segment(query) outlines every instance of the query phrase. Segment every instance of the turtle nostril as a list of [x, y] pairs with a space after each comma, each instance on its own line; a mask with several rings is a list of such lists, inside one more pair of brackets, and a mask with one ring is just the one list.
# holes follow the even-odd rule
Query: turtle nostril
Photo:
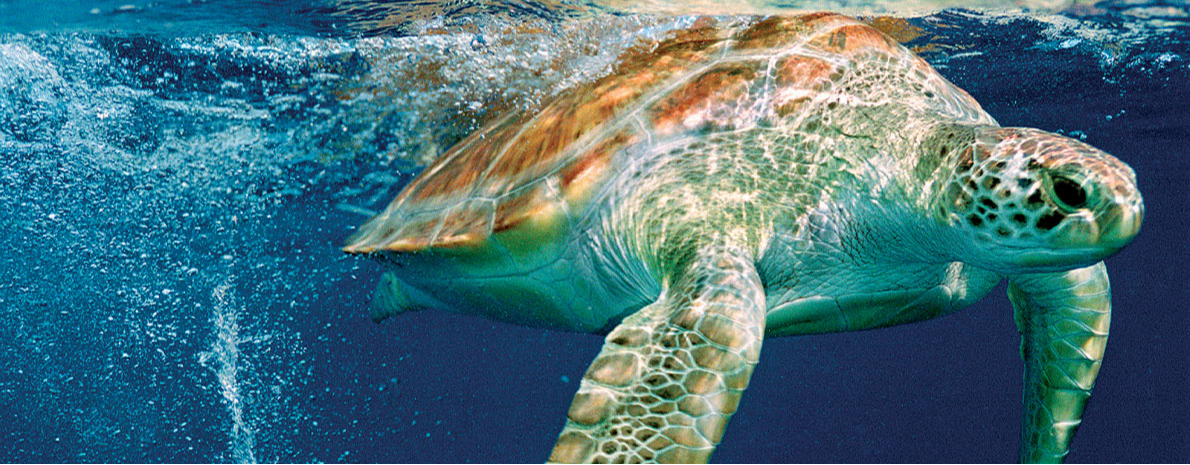
[[1083, 208], [1086, 204], [1087, 200], [1087, 193], [1080, 184], [1068, 178], [1059, 176], [1053, 177], [1053, 192], [1058, 202], [1071, 210]]

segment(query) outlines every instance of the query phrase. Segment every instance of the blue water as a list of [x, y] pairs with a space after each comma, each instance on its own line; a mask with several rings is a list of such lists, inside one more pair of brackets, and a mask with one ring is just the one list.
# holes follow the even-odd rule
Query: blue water
[[[370, 260], [342, 255], [337, 248], [369, 210], [381, 208], [429, 159], [504, 110], [532, 107], [567, 85], [597, 76], [638, 37], [655, 37], [690, 20], [618, 13], [609, 9], [489, 3], [470, 9], [455, 1], [383, 22], [408, 2], [373, 9], [347, 8], [367, 3], [195, 0], [63, 2], [0, 1], [0, 345], [0, 462], [540, 462], [547, 457], [583, 373], [602, 338], [511, 326], [428, 310], [375, 324], [367, 316], [368, 300], [381, 268]], [[1072, 462], [1190, 462], [1190, 315], [1184, 307], [1190, 299], [1190, 201], [1190, 26], [1179, 14], [1185, 2], [1120, 2], [1057, 16], [950, 11], [908, 19], [926, 33], [911, 43], [946, 76], [975, 96], [1002, 124], [1062, 131], [1111, 152], [1135, 168], [1146, 200], [1146, 222], [1136, 242], [1108, 262], [1115, 298], [1111, 339], [1099, 380], [1068, 460]], [[760, 365], [714, 459], [719, 462], [999, 462], [1016, 460], [1022, 372], [1010, 306], [1001, 290], [971, 309], [939, 320], [876, 331], [766, 341]]]

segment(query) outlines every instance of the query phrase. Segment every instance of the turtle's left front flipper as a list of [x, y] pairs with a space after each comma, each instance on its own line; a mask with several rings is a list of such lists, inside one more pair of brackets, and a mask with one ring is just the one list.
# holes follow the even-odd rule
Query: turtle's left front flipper
[[1010, 280], [1009, 296], [1014, 306], [1017, 325], [1022, 336], [1021, 355], [1025, 363], [1024, 398], [1024, 413], [1020, 461], [1024, 463], [1060, 463], [1067, 453], [1070, 441], [1081, 421], [1081, 417], [1099, 371], [1108, 335], [1111, 307], [1110, 287], [1105, 265], [1101, 262], [1089, 267], [1065, 272], [1017, 276]]
[[553, 462], [601, 462], [608, 463], [657, 462], [706, 463], [721, 438], [730, 416], [734, 413], [759, 356], [764, 328], [765, 297], [761, 282], [748, 253], [732, 246], [705, 249], [674, 275], [659, 300], [628, 317], [607, 336], [604, 347], [587, 372], [569, 410], [568, 421], [549, 460]]

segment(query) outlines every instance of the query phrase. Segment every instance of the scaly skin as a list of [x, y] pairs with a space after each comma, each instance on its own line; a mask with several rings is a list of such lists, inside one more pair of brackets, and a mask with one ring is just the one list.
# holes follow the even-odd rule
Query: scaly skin
[[624, 320], [606, 339], [605, 346], [589, 368], [569, 412], [568, 421], [549, 460], [553, 462], [631, 463], [636, 462], [705, 463], [722, 437], [726, 424], [736, 409], [759, 356], [764, 330], [764, 301], [763, 288], [748, 251], [723, 244], [723, 238], [709, 239], [714, 242], [683, 260], [660, 299]]
[[1029, 463], [1060, 463], [1066, 455], [1071, 440], [1080, 423], [1083, 410], [1094, 386], [1107, 342], [1111, 309], [1110, 285], [1104, 264], [1100, 262], [1090, 267], [1063, 272], [1016, 276], [1010, 279], [1009, 295], [1014, 307], [1018, 327], [1022, 337], [1021, 356], [1025, 363], [1024, 413], [1020, 460]]

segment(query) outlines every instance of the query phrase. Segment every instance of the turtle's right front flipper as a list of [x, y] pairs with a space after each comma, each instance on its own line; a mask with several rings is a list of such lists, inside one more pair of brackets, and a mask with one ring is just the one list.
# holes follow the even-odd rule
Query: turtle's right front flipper
[[627, 318], [607, 336], [603, 349], [588, 370], [569, 410], [568, 421], [549, 460], [553, 462], [674, 462], [689, 463], [706, 462], [721, 438], [728, 420], [735, 411], [758, 358], [764, 330], [765, 297], [760, 280], [749, 255], [739, 248], [720, 247], [704, 251], [672, 281], [659, 300]]
[[1067, 453], [1070, 441], [1081, 422], [1081, 416], [1098, 374], [1107, 340], [1111, 309], [1110, 287], [1104, 264], [1100, 263], [1089, 267], [1058, 273], [1046, 273], [1020, 276], [1010, 279], [1009, 296], [1015, 309], [1016, 321], [1022, 336], [1021, 355], [1025, 363], [1024, 397], [1025, 411], [1019, 460], [1025, 463], [1060, 463]]

